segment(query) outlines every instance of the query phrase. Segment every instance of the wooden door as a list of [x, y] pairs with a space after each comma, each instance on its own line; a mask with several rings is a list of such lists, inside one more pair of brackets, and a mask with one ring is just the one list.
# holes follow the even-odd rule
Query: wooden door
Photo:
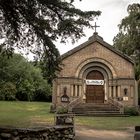
[[[89, 103], [103, 103], [104, 101], [104, 85], [87, 85], [86, 88], [86, 102]], [[86, 79], [97, 80], [104, 80], [104, 78], [102, 74], [103, 73], [98, 72], [100, 71], [95, 70], [90, 72], [89, 72], [86, 78]]]

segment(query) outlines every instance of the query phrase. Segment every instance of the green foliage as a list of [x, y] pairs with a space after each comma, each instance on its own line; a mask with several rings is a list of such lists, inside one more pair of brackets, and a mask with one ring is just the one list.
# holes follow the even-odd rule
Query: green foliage
[[92, 28], [90, 21], [93, 21], [95, 17], [100, 15], [102, 13], [99, 11], [81, 11], [80, 9], [76, 9], [73, 4], [74, 0], [66, 0], [68, 1], [62, 0], [17, 0], [19, 1], [11, 0], [0, 0], [0, 37], [5, 41], [1, 46], [6, 54], [10, 55], [16, 48], [20, 49], [25, 48], [24, 50], [30, 51], [36, 54], [36, 58], [44, 61], [44, 66], [47, 71], [48, 72], [44, 72], [44, 76], [48, 76], [45, 78], [51, 80], [55, 77], [55, 73], [59, 68], [60, 60], [59, 53], [57, 49], [54, 44], [54, 41], [58, 41], [59, 38], [63, 43], [66, 42], [67, 38], [71, 39], [73, 43], [78, 39], [85, 35], [83, 31], [84, 27]]
[[5, 82], [7, 83], [3, 84], [3, 86], [2, 86], [0, 91], [4, 96], [4, 100], [8, 101], [15, 100], [16, 100], [16, 96], [15, 98], [16, 93], [17, 89], [16, 91], [16, 87], [13, 83], [9, 82]]
[[66, 107], [60, 106], [59, 108], [58, 106], [56, 113], [59, 114], [64, 114], [68, 113], [68, 108]]
[[0, 87], [1, 85], [0, 92], [0, 99], [3, 100], [14, 100], [31, 101], [35, 100], [39, 101], [40, 100], [44, 101], [48, 100], [49, 97], [50, 99], [51, 93], [51, 87], [48, 85], [47, 80], [44, 79], [41, 72], [41, 69], [32, 65], [31, 63], [27, 62], [27, 60], [23, 57], [21, 55], [15, 54], [9, 59], [5, 56], [0, 55]]
[[34, 93], [34, 101], [51, 101], [51, 96], [52, 90], [51, 92], [51, 87], [47, 82], [46, 80], [41, 80], [43, 81], [39, 83], [38, 87]]
[[139, 114], [138, 109], [135, 107], [125, 107], [124, 113], [131, 116], [138, 116]]
[[135, 74], [136, 80], [140, 80], [140, 63], [136, 62], [135, 69]]
[[11, 82], [2, 82], [4, 83], [0, 83], [0, 100], [4, 100], [9, 101], [16, 100], [16, 94], [17, 90], [15, 84], [14, 84]]
[[[128, 16], [122, 19], [121, 24], [119, 26], [120, 31], [119, 32], [114, 39], [114, 47], [119, 49], [120, 50], [124, 53], [133, 58], [135, 62], [135, 78], [138, 82], [140, 79], [140, 5], [139, 3], [136, 3], [129, 5], [127, 10], [128, 12]], [[140, 102], [140, 90], [139, 92], [139, 104]]]
[[140, 79], [138, 82], [138, 105], [140, 105]]
[[5, 94], [4, 93], [0, 91], [0, 100], [5, 100]]
[[121, 31], [120, 31], [114, 39], [113, 42], [114, 40], [114, 47], [117, 48], [123, 52], [123, 53], [129, 55], [127, 56], [131, 56], [134, 52], [134, 48], [133, 44], [130, 43], [130, 41], [131, 41], [129, 36], [125, 34]]
[[[28, 45], [28, 46], [33, 44], [34, 39], [39, 42], [39, 41], [43, 41], [44, 45], [48, 47], [48, 51], [51, 51], [51, 45], [53, 45], [52, 40], [54, 40], [61, 36], [63, 42], [66, 38], [71, 37], [73, 41], [74, 40], [83, 36], [83, 28], [86, 27], [92, 27], [90, 23], [94, 18], [95, 16], [99, 16], [101, 12], [99, 11], [87, 11], [85, 12], [75, 8], [71, 0], [66, 1], [62, 0], [46, 0], [48, 1], [40, 0], [31, 0], [33, 1], [25, 0], [20, 1], [8, 0], [1, 0], [0, 6], [1, 18], [2, 16], [1, 23], [2, 27], [5, 32], [7, 39], [15, 40], [16, 41], [20, 38], [25, 39], [26, 36], [29, 39], [25, 41], [27, 42], [21, 42], [26, 44], [29, 40]], [[37, 39], [30, 37], [34, 37], [34, 35], [37, 35]], [[25, 30], [25, 28], [29, 28], [29, 30]], [[23, 36], [24, 38], [21, 37]], [[9, 37], [14, 37], [12, 38]]]
[[[50, 58], [53, 57], [54, 57], [54, 56], [52, 55], [53, 56], [49, 57], [47, 53], [49, 52], [45, 51], [44, 52], [44, 53], [42, 57], [39, 62], [39, 65], [42, 70], [43, 76], [46, 80], [47, 78], [48, 83], [52, 85], [53, 78], [54, 80], [57, 76], [56, 75], [58, 74], [55, 74], [61, 70], [60, 66], [61, 64], [61, 60], [58, 50], [56, 50], [57, 52], [57, 57], [56, 55], [55, 58], [56, 57], [55, 60], [57, 59], [57, 61], [52, 61], [55, 59], [54, 58]], [[59, 68], [58, 66], [59, 64]]]
[[123, 19], [122, 20], [120, 25], [119, 26], [120, 31], [114, 39], [114, 47], [120, 49], [122, 52], [127, 54], [128, 55], [133, 57], [135, 61], [136, 65], [135, 67], [136, 79], [139, 80], [140, 78], [140, 40], [139, 42], [140, 38], [140, 5], [139, 3], [136, 3], [129, 5], [127, 10], [128, 12], [128, 16]]

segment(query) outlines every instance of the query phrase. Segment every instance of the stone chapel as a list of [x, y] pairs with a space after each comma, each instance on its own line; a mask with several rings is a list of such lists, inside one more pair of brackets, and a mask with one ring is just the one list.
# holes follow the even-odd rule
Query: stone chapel
[[128, 56], [124, 54], [118, 50], [114, 48], [106, 42], [105, 42], [101, 36], [100, 37], [96, 31], [86, 42], [71, 50], [61, 56], [62, 60], [62, 69], [59, 73], [57, 78], [53, 81], [53, 89], [52, 102], [55, 107], [62, 106], [69, 106], [69, 105], [73, 107], [77, 106], [81, 104], [106, 104], [110, 103], [119, 106], [119, 105], [126, 106], [137, 106], [138, 101], [136, 84], [135, 80], [134, 67], [134, 61]]

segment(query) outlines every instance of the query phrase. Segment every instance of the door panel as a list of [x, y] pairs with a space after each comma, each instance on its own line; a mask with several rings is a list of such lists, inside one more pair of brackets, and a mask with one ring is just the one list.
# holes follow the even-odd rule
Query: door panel
[[[104, 101], [104, 85], [87, 85], [86, 88], [86, 102], [89, 103], [103, 103]], [[91, 71], [87, 76], [86, 79], [97, 80], [104, 80], [104, 78], [102, 74], [103, 73], [98, 72], [100, 71], [93, 70], [95, 71]]]

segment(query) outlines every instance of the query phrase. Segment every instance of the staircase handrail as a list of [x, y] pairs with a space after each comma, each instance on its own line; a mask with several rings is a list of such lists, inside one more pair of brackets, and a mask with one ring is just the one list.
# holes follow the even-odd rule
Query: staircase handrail
[[121, 114], [124, 114], [124, 105], [120, 102], [111, 98], [109, 98], [108, 102], [110, 103], [119, 109]]
[[82, 101], [83, 96], [81, 96], [77, 98], [72, 101], [68, 104], [68, 110], [71, 111], [72, 111], [72, 108], [77, 105], [81, 103]]
[[71, 102], [68, 104], [68, 106], [73, 107], [78, 104], [82, 101], [82, 96], [79, 97], [75, 99]]

